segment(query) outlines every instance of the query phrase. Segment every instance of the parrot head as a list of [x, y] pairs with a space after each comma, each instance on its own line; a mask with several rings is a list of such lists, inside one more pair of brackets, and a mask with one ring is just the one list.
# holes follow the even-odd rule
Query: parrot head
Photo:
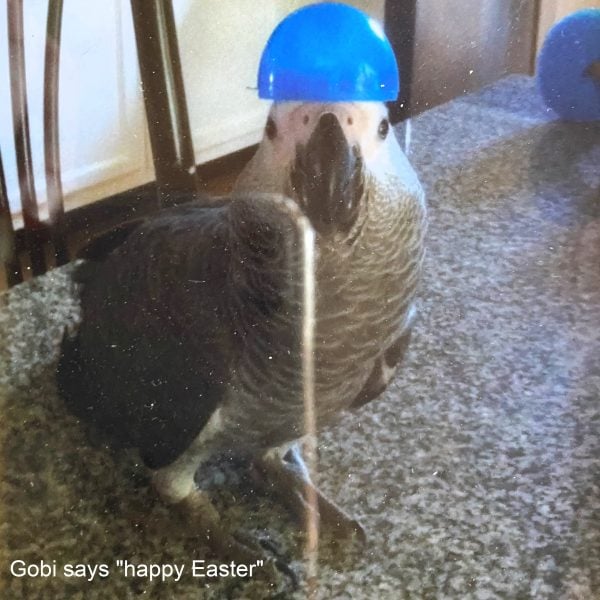
[[281, 191], [295, 200], [321, 236], [351, 237], [356, 224], [366, 210], [368, 184], [371, 178], [380, 179], [395, 172], [397, 163], [402, 161], [403, 155], [388, 119], [387, 109], [384, 104], [375, 102], [319, 103], [279, 102], [273, 104], [265, 127], [264, 136], [256, 156], [258, 163], [270, 168], [258, 169], [270, 182], [274, 191]]

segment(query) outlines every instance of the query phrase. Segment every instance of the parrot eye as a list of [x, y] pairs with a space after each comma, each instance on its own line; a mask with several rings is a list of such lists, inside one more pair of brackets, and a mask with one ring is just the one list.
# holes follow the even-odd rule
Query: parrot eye
[[378, 129], [378, 134], [379, 136], [382, 140], [386, 138], [388, 134], [390, 125], [388, 119], [383, 119], [380, 123]]
[[265, 132], [268, 138], [268, 139], [273, 140], [277, 133], [277, 129], [276, 125], [274, 121], [271, 117], [269, 117], [266, 124], [265, 128]]

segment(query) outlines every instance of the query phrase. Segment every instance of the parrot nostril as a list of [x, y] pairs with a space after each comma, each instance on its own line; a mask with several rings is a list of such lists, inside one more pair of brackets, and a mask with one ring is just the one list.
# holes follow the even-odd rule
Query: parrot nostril
[[303, 120], [303, 124], [307, 125], [309, 121], [309, 117], [308, 115], [304, 115]]
[[352, 117], [348, 117], [347, 119], [347, 123], [348, 125], [352, 125], [353, 124], [353, 120]]
[[265, 132], [269, 140], [273, 140], [277, 134], [277, 128], [275, 122], [273, 118], [269, 117], [266, 124], [265, 128]]

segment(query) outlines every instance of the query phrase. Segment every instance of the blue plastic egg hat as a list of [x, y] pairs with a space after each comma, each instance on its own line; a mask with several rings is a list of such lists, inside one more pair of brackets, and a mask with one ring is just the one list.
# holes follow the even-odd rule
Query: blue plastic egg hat
[[563, 119], [573, 121], [590, 121], [600, 119], [600, 9], [591, 8], [577, 11], [557, 23], [548, 34], [538, 58], [537, 73], [538, 85], [546, 105], [552, 109]]
[[258, 89], [260, 98], [283, 101], [342, 102], [347, 101], [394, 101], [399, 95], [399, 74], [394, 52], [379, 23], [361, 11], [345, 4], [324, 2], [307, 6], [288, 15], [276, 28], [269, 39], [263, 52], [258, 72]]

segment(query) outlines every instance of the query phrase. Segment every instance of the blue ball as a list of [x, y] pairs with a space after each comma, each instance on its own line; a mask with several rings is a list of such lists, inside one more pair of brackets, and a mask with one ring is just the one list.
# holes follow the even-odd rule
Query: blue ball
[[563, 119], [573, 121], [587, 121], [600, 119], [600, 79], [591, 76], [590, 66], [600, 60], [600, 9], [591, 8], [578, 11], [561, 20], [550, 30], [538, 58], [537, 78], [540, 91], [547, 106], [551, 108]]
[[268, 41], [261, 58], [258, 75], [258, 85], [259, 97], [279, 101], [307, 101], [324, 102], [363, 101], [384, 101], [395, 100], [399, 93], [399, 74], [394, 52], [379, 23], [358, 9], [343, 4], [325, 2], [304, 7], [288, 15], [276, 28]]

